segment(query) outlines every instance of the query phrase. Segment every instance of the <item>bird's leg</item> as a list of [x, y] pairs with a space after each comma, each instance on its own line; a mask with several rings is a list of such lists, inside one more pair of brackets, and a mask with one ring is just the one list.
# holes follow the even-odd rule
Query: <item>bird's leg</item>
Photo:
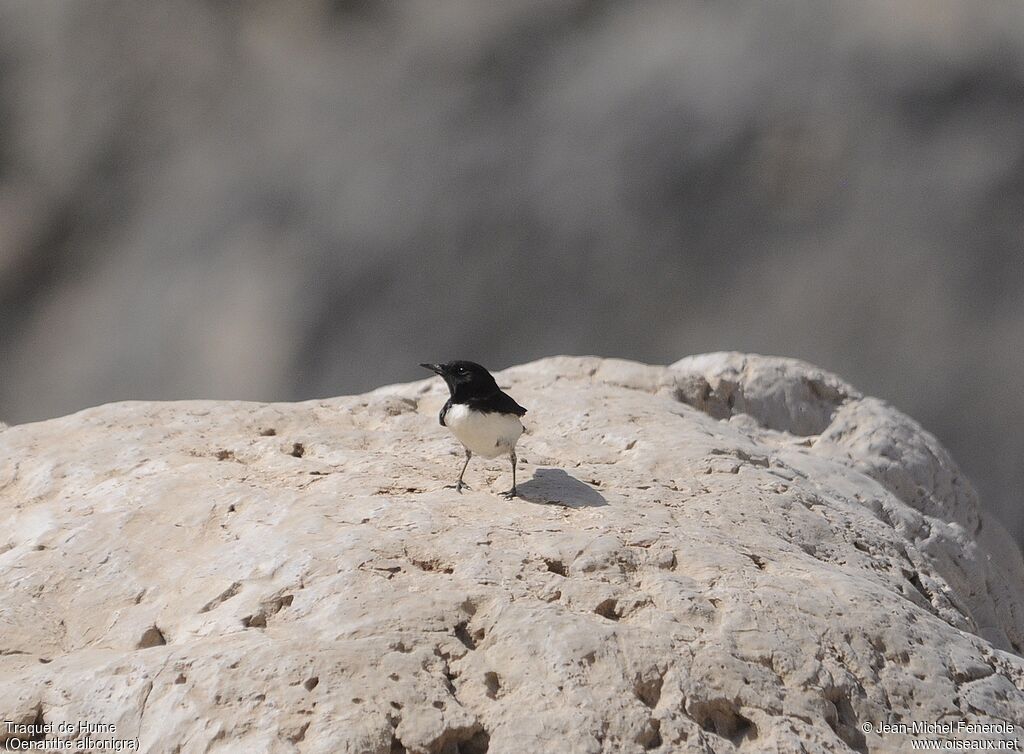
[[512, 487], [508, 490], [502, 493], [501, 496], [510, 499], [517, 497], [516, 482], [516, 471], [517, 457], [515, 452], [513, 449], [510, 453], [510, 457], [512, 469]]
[[465, 472], [472, 455], [471, 451], [467, 448], [465, 451], [466, 459], [459, 476], [456, 485], [446, 485], [446, 488], [454, 488], [460, 495], [463, 489], [471, 489], [463, 481], [463, 476]]

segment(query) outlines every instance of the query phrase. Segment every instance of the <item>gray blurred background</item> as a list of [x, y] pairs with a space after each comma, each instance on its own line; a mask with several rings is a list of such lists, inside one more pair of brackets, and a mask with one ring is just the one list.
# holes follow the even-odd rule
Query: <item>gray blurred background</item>
[[1023, 539], [1024, 434], [1024, 4], [1018, 1], [870, 0], [627, 3], [538, 0], [247, 2], [183, 0], [0, 0], [0, 419], [22, 423], [117, 399], [206, 397], [271, 400], [349, 393], [425, 376], [417, 362], [464, 356], [497, 368], [551, 354], [600, 354], [666, 364], [690, 353], [728, 349], [803, 357], [911, 413], [951, 448], [992, 509]]

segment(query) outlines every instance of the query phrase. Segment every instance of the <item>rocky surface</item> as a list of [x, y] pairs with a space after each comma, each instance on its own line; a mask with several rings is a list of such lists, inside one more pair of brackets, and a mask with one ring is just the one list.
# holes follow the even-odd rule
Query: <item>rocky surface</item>
[[784, 0], [740, 3], [664, 0], [640, 4], [591, 0], [405, 0], [306, 0], [284, 4], [277, 0], [5, 0], [0, 15], [0, 419], [21, 424], [124, 398], [171, 399], [190, 397], [301, 400], [421, 377], [418, 362], [451, 352], [501, 367], [552, 354], [600, 352], [656, 363], [723, 347], [794, 354], [827, 366], [910, 413], [941, 438], [979, 487], [986, 505], [1024, 540], [1024, 354], [1024, 267], [1024, 4], [1018, 0]]
[[1017, 731], [968, 737], [1019, 738], [1024, 724], [1024, 564], [1013, 543], [979, 514], [976, 496], [947, 453], [912, 420], [812, 366], [796, 361], [716, 353], [661, 367], [592, 358], [552, 358], [505, 371], [498, 379], [530, 411], [521, 448], [521, 500], [506, 502], [493, 494], [507, 483], [505, 463], [474, 461], [466, 477], [474, 490], [460, 495], [443, 487], [456, 476], [461, 452], [435, 419], [445, 391], [439, 379], [389, 387], [361, 396], [288, 404], [224, 402], [119, 403], [0, 433], [0, 713], [5, 721], [52, 726], [74, 721], [116, 726], [92, 738], [136, 739], [146, 752], [575, 752], [906, 751], [908, 734], [865, 732], [867, 722], [1012, 722]]

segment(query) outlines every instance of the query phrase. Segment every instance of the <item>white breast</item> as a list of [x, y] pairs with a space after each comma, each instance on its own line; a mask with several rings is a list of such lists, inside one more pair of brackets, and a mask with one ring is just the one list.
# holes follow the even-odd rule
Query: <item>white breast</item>
[[465, 404], [453, 404], [445, 414], [445, 424], [466, 448], [476, 455], [489, 458], [507, 454], [513, 449], [523, 431], [523, 427], [518, 417], [510, 414], [472, 412]]

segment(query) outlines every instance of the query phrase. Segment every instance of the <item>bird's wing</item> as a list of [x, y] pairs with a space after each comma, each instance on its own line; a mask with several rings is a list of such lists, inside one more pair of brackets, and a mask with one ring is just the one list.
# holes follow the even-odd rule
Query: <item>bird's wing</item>
[[473, 407], [488, 412], [493, 412], [511, 414], [518, 416], [523, 416], [528, 410], [521, 406], [510, 396], [499, 390], [498, 392], [482, 400], [479, 407], [475, 406]]

